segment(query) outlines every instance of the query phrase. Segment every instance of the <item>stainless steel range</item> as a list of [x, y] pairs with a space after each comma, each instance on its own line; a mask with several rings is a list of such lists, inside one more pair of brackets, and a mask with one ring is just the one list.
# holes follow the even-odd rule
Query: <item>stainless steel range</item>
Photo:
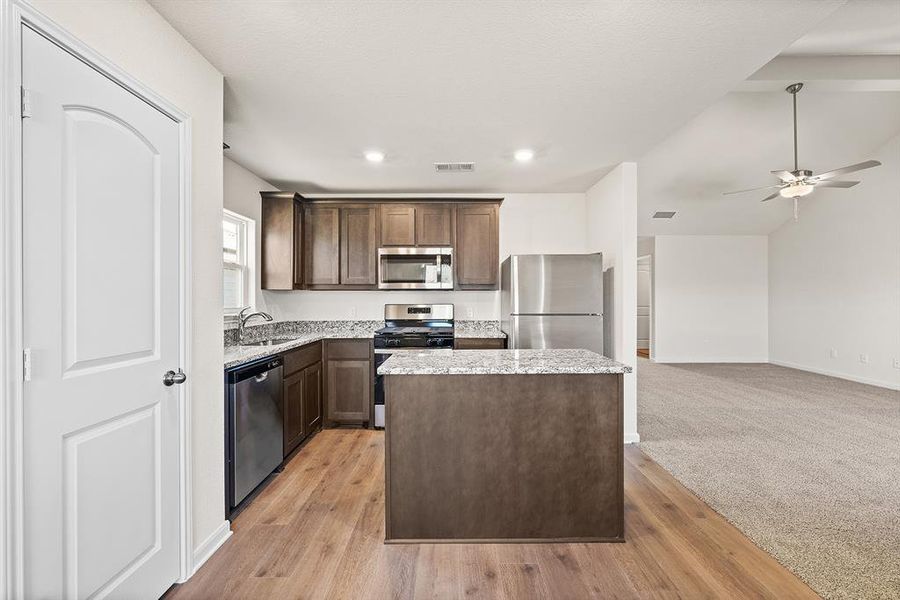
[[374, 339], [375, 357], [375, 427], [384, 427], [385, 418], [383, 378], [377, 375], [377, 369], [390, 355], [392, 351], [400, 349], [416, 349], [424, 351], [451, 349], [454, 343], [454, 304], [386, 304], [384, 310], [385, 327], [376, 331]]

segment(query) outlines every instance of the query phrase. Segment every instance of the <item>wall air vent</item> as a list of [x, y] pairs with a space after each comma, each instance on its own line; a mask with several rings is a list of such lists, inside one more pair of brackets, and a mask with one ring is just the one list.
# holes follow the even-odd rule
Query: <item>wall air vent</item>
[[475, 168], [475, 162], [435, 162], [434, 167], [437, 172], [472, 172]]
[[674, 217], [676, 213], [675, 211], [658, 211], [654, 213], [652, 218], [657, 219], [670, 219]]

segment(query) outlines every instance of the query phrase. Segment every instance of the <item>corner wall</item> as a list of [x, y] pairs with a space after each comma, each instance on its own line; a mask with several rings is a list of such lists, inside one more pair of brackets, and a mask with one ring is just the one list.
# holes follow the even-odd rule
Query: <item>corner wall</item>
[[656, 236], [654, 249], [653, 294], [654, 340], [652, 350], [653, 359], [658, 362], [768, 362], [768, 297], [767, 236]]
[[[613, 345], [612, 358], [636, 369], [636, 310], [637, 232], [636, 217], [637, 195], [637, 167], [635, 163], [621, 163], [586, 192], [586, 251], [591, 252], [602, 252], [604, 256], [604, 268], [614, 268]], [[636, 372], [624, 375], [624, 426], [626, 443], [638, 442], [636, 396]]]
[[[773, 363], [900, 390], [900, 369], [893, 366], [894, 361], [900, 361], [900, 135], [873, 154], [884, 165], [844, 178], [862, 181], [855, 188], [838, 190], [824, 189], [801, 201], [799, 222], [789, 221], [769, 236], [769, 352]], [[860, 355], [868, 356], [868, 364], [861, 362]]]
[[192, 352], [189, 379], [192, 401], [193, 465], [192, 531], [195, 556], [223, 536], [224, 519], [223, 369], [221, 228], [223, 183], [222, 160], [223, 102], [223, 76], [148, 4], [142, 1], [90, 3], [46, 0], [32, 0], [33, 6], [73, 35], [191, 116], [192, 120], [191, 224], [193, 281], [192, 314]]

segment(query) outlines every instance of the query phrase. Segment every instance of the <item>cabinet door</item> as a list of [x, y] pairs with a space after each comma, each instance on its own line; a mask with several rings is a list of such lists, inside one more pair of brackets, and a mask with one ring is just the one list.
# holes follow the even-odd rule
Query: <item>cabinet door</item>
[[303, 372], [304, 384], [303, 402], [304, 400], [304, 434], [308, 435], [321, 425], [322, 419], [322, 363], [320, 362], [307, 367]]
[[261, 192], [260, 262], [261, 270], [261, 288], [269, 290], [284, 290], [299, 289], [303, 287], [302, 270], [302, 210], [301, 197], [297, 194], [291, 194], [280, 192]]
[[327, 364], [327, 417], [329, 421], [342, 422], [368, 422], [372, 380], [369, 360], [329, 360]]
[[299, 445], [305, 435], [303, 408], [304, 408], [304, 372], [302, 371], [284, 379], [283, 384], [283, 452], [285, 457]]
[[340, 284], [345, 285], [367, 285], [374, 286], [378, 283], [376, 277], [377, 259], [377, 210], [375, 206], [341, 208], [341, 257]]
[[424, 247], [448, 247], [452, 245], [451, 233], [452, 229], [452, 206], [443, 204], [435, 204], [433, 205], [420, 205], [416, 207], [416, 245]]
[[499, 259], [498, 205], [493, 204], [462, 204], [457, 207], [457, 234], [455, 251], [456, 271], [456, 283], [458, 288], [483, 289], [495, 289], [498, 283]]
[[293, 220], [293, 285], [294, 289], [302, 289], [305, 283], [304, 274], [305, 266], [303, 258], [303, 254], [304, 246], [303, 205], [298, 201], [294, 203], [293, 211], [294, 215]]
[[416, 242], [416, 207], [402, 204], [382, 204], [381, 209], [381, 246], [414, 246]]
[[455, 349], [504, 349], [506, 346], [506, 338], [455, 338], [454, 343]]
[[310, 285], [336, 285], [340, 283], [340, 209], [336, 207], [308, 207], [305, 215], [306, 245], [306, 283]]

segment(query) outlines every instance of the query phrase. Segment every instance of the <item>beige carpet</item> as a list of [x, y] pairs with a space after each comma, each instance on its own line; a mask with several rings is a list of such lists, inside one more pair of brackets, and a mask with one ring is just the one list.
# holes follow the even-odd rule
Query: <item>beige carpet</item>
[[900, 392], [875, 387], [771, 365], [690, 364], [686, 365], [656, 364], [641, 358], [637, 369], [638, 430], [641, 436], [640, 448], [825, 598], [900, 598]]

